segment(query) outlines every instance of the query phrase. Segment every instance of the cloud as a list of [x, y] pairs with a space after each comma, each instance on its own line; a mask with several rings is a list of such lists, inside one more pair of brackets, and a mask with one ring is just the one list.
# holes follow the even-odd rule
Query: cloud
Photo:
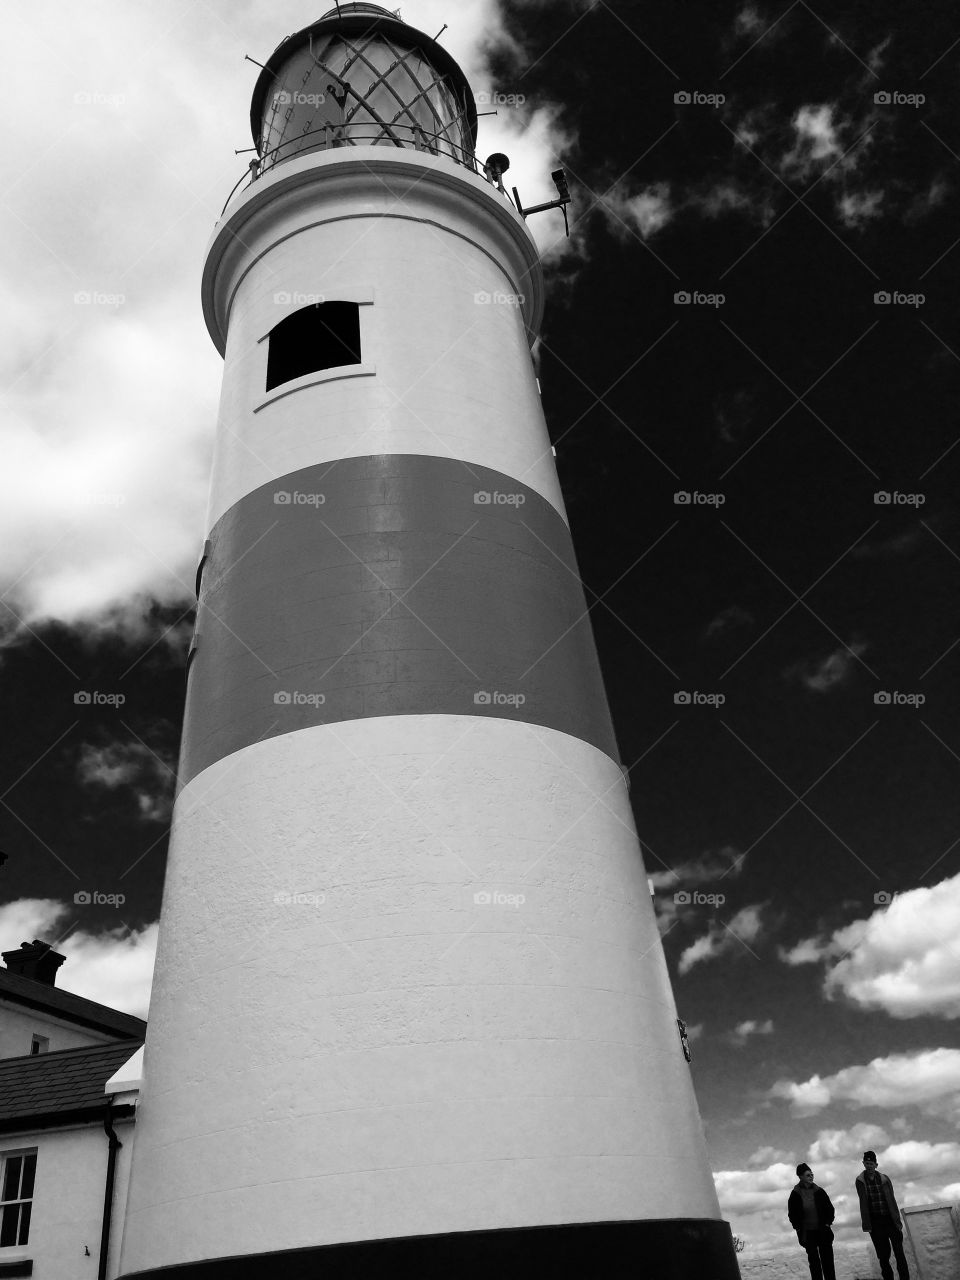
[[806, 938], [779, 955], [789, 965], [826, 962], [823, 991], [831, 999], [844, 998], [863, 1009], [879, 1009], [900, 1020], [921, 1016], [937, 1016], [951, 1020], [960, 1018], [960, 873], [935, 885], [916, 888], [895, 895], [889, 905], [881, 906], [867, 918], [856, 920], [825, 937]]
[[746, 610], [736, 605], [731, 605], [724, 609], [711, 620], [704, 632], [704, 639], [712, 639], [719, 635], [726, 634], [736, 629], [752, 625], [755, 617]]
[[795, 134], [794, 147], [781, 158], [781, 169], [803, 180], [819, 165], [831, 162], [843, 152], [838, 134], [838, 127], [834, 120], [834, 105], [827, 104], [801, 106], [793, 117], [792, 124]]
[[745, 907], [735, 914], [728, 924], [712, 919], [707, 931], [682, 952], [678, 964], [678, 973], [682, 976], [689, 972], [696, 964], [714, 960], [731, 953], [745, 950], [750, 954], [750, 944], [757, 941], [762, 931], [763, 926], [761, 917], [765, 904], [758, 903]]
[[56, 985], [62, 989], [117, 1009], [146, 1018], [153, 973], [158, 927], [154, 922], [138, 930], [121, 926], [96, 933], [72, 927], [86, 908], [51, 899], [21, 899], [0, 907], [0, 938], [11, 941], [2, 948], [9, 951], [36, 937], [50, 943], [67, 958], [57, 973]]
[[846, 226], [858, 229], [867, 223], [881, 217], [885, 195], [883, 191], [873, 190], [860, 193], [853, 192], [842, 195], [837, 203], [841, 220]]
[[612, 230], [622, 240], [637, 232], [643, 240], [649, 239], [672, 221], [676, 211], [671, 199], [670, 183], [658, 182], [649, 185], [635, 194], [629, 194], [622, 184], [617, 184], [603, 196], [600, 205]]
[[914, 528], [888, 538], [871, 542], [865, 541], [858, 544], [850, 554], [855, 558], [876, 558], [900, 555], [913, 550], [924, 538], [924, 532], [919, 528]]
[[759, 1148], [747, 1160], [747, 1164], [765, 1165], [788, 1162], [792, 1159], [792, 1153], [770, 1146]]
[[752, 1036], [773, 1034], [775, 1024], [769, 1019], [762, 1022], [754, 1020], [745, 1020], [736, 1025], [727, 1037], [737, 1047], [743, 1047]]
[[172, 807], [175, 773], [173, 762], [141, 742], [115, 742], [103, 747], [98, 747], [85, 743], [81, 745], [77, 767], [78, 778], [83, 784], [110, 790], [129, 788], [133, 793], [142, 821], [168, 823]]
[[678, 864], [674, 867], [651, 873], [650, 878], [654, 889], [677, 888], [683, 884], [701, 886], [724, 879], [729, 875], [736, 876], [742, 872], [745, 858], [734, 846], [725, 845], [715, 850], [708, 850], [699, 856]]
[[840, 647], [818, 660], [798, 663], [786, 669], [784, 673], [786, 678], [799, 680], [804, 687], [813, 692], [824, 693], [848, 682], [855, 668], [857, 660], [866, 650], [867, 646], [862, 643], [854, 643], [849, 646]]
[[789, 1101], [796, 1116], [812, 1115], [828, 1106], [843, 1103], [856, 1107], [900, 1108], [909, 1105], [931, 1108], [932, 1113], [943, 1115], [945, 1109], [951, 1109], [960, 1115], [960, 1049], [937, 1048], [878, 1057], [865, 1064], [850, 1066], [828, 1076], [813, 1075], [805, 1081], [779, 1080], [769, 1090], [769, 1097]]
[[[45, 620], [141, 632], [154, 602], [186, 607], [192, 602], [192, 580], [202, 541], [222, 363], [203, 327], [198, 286], [198, 264], [227, 194], [246, 167], [233, 148], [243, 146], [256, 68], [241, 60], [246, 52], [263, 60], [287, 33], [272, 4], [231, 5], [212, 0], [187, 20], [170, 21], [152, 6], [117, 6], [92, 0], [87, 10], [65, 10], [62, 22], [42, 24], [5, 60], [5, 82], [12, 101], [34, 101], [38, 60], [57, 78], [53, 110], [38, 114], [8, 142], [7, 160], [15, 178], [4, 191], [8, 210], [0, 255], [6, 305], [0, 318], [0, 373], [5, 391], [4, 467], [0, 470], [0, 585], [17, 616], [12, 638]], [[574, 139], [556, 104], [537, 100], [481, 120], [478, 153], [505, 150], [511, 158], [510, 176], [528, 205], [556, 197], [549, 175]], [[490, 85], [489, 53], [506, 34], [494, 0], [460, 0], [454, 17], [442, 0], [412, 0], [403, 17], [432, 35], [450, 20], [443, 41], [478, 90]], [[580, 241], [565, 239], [560, 213], [543, 213], [527, 224], [545, 254], [576, 255]]]
[[821, 1130], [807, 1151], [806, 1158], [810, 1163], [852, 1158], [859, 1158], [864, 1150], [872, 1149], [878, 1150], [886, 1146], [889, 1139], [887, 1131], [877, 1124], [858, 1123], [844, 1129], [829, 1129]]

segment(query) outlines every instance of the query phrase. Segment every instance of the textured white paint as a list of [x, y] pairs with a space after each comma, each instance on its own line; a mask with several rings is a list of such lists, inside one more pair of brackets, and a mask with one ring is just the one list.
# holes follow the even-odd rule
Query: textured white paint
[[[358, 1239], [594, 1220], [720, 1216], [621, 768], [605, 754], [563, 733], [508, 720], [442, 715], [388, 717], [320, 726], [266, 740], [215, 763], [184, 788], [177, 801], [167, 875], [123, 1264], [131, 1270], [205, 1257]], [[525, 900], [476, 903], [483, 891]]]
[[[0, 1260], [33, 1259], [33, 1280], [94, 1280], [97, 1274], [102, 1223], [108, 1143], [101, 1121], [58, 1130], [29, 1131], [0, 1137], [0, 1153], [34, 1147], [38, 1154], [30, 1233], [27, 1245], [0, 1249]], [[120, 1240], [134, 1141], [134, 1123], [118, 1121], [114, 1127], [122, 1145], [117, 1157], [113, 1222], [107, 1272], [108, 1280], [119, 1275]], [[84, 1245], [89, 1248], [90, 1256], [84, 1255]]]
[[[204, 291], [208, 321], [216, 332], [230, 311], [208, 527], [248, 492], [283, 475], [321, 462], [380, 453], [412, 453], [454, 458], [502, 472], [540, 493], [565, 514], [533, 367], [523, 306], [493, 299], [524, 294], [528, 324], [536, 322], [543, 283], [535, 246], [515, 211], [494, 189], [465, 169], [411, 152], [369, 147], [311, 155], [278, 167], [275, 174], [258, 182], [214, 238], [208, 257]], [[374, 304], [360, 307], [361, 360], [376, 367], [376, 376], [327, 381], [302, 388], [253, 412], [264, 403], [268, 343], [260, 340], [285, 316], [313, 298], [360, 300], [373, 296]], [[227, 234], [236, 225], [240, 240]]]

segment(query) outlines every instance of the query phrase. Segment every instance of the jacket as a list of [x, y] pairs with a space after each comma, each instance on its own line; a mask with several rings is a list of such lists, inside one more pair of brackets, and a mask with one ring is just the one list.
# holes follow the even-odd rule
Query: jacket
[[[865, 1172], [861, 1172], [856, 1179], [856, 1184], [859, 1200], [861, 1216], [862, 1229], [865, 1233], [870, 1231], [870, 1209], [869, 1194], [865, 1179]], [[886, 1175], [877, 1171], [877, 1175], [881, 1180], [886, 1202], [890, 1212], [893, 1223], [899, 1231], [903, 1231], [900, 1212], [895, 1198], [890, 1178]]]
[[[829, 1239], [833, 1240], [833, 1234], [828, 1228], [834, 1220], [835, 1210], [826, 1192], [816, 1184], [812, 1184], [815, 1193], [814, 1202], [819, 1221], [819, 1229], [826, 1231]], [[804, 1245], [805, 1230], [804, 1225], [803, 1204], [799, 1184], [792, 1190], [788, 1199], [787, 1212], [790, 1222], [796, 1231], [800, 1244]]]

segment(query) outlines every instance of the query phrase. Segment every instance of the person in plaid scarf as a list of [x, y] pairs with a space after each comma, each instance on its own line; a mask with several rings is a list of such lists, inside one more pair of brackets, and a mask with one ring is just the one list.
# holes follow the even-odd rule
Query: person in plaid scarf
[[909, 1280], [909, 1269], [903, 1250], [902, 1221], [890, 1178], [878, 1171], [876, 1152], [866, 1150], [863, 1154], [864, 1171], [855, 1178], [860, 1206], [862, 1229], [870, 1234], [880, 1265], [883, 1280], [894, 1280], [889, 1260], [892, 1246], [897, 1265], [898, 1280]]

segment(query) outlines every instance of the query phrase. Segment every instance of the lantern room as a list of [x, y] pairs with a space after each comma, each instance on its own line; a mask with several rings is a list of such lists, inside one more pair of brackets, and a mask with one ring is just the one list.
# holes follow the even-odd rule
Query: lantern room
[[477, 124], [476, 104], [465, 76], [453, 59], [436, 41], [409, 26], [387, 10], [374, 4], [352, 3], [328, 11], [317, 22], [286, 39], [271, 56], [256, 83], [251, 109], [251, 126], [260, 159], [260, 173], [311, 151], [352, 146], [404, 147], [444, 156], [473, 169]]

